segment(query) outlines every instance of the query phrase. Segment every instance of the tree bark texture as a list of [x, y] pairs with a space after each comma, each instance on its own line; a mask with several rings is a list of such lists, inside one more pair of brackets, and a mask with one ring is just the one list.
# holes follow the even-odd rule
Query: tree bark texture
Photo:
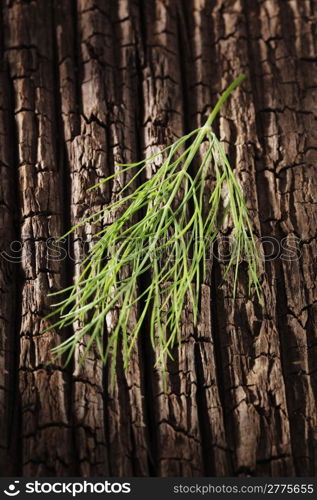
[[[317, 298], [316, 277], [317, 107], [316, 0], [3, 0], [1, 4], [0, 79], [0, 234], [0, 475], [51, 476], [198, 476], [206, 475], [305, 476], [317, 474]], [[136, 161], [202, 124], [221, 91], [241, 72], [248, 78], [222, 110], [215, 126], [228, 151], [246, 198], [257, 236], [300, 239], [301, 258], [290, 262], [277, 258], [264, 263], [264, 305], [245, 294], [245, 269], [240, 269], [238, 294], [234, 300], [229, 284], [219, 288], [225, 267], [216, 259], [210, 265], [201, 292], [201, 318], [194, 329], [189, 304], [182, 318], [182, 341], [169, 365], [166, 392], [151, 348], [146, 324], [126, 374], [119, 355], [114, 393], [108, 391], [108, 371], [92, 351], [83, 366], [78, 363], [83, 346], [78, 347], [71, 366], [48, 364], [51, 349], [72, 331], [42, 333], [52, 301], [48, 293], [70, 284], [78, 272], [81, 235], [89, 238], [96, 229], [85, 225], [73, 237], [69, 257], [58, 263], [47, 258], [47, 239], [59, 236], [77, 222], [106, 205], [128, 177], [87, 193], [87, 188], [113, 172], [115, 162]], [[19, 243], [12, 247], [13, 240], [22, 244], [22, 258], [10, 263], [3, 253], [19, 256]]]

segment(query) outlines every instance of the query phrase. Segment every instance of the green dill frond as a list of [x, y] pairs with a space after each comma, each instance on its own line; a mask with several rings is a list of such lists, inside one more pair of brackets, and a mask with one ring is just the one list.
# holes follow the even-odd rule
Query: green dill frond
[[[260, 296], [260, 285], [258, 277], [259, 259], [248, 211], [241, 189], [220, 142], [212, 131], [211, 126], [222, 105], [244, 78], [240, 76], [223, 93], [204, 126], [182, 137], [162, 151], [137, 163], [120, 165], [121, 170], [91, 188], [92, 189], [127, 171], [132, 171], [132, 177], [119, 194], [116, 201], [73, 227], [69, 234], [88, 221], [92, 224], [100, 224], [112, 214], [114, 221], [96, 233], [96, 240], [82, 264], [80, 276], [73, 285], [52, 295], [67, 297], [56, 304], [50, 316], [58, 315], [58, 320], [48, 329], [65, 327], [75, 324], [82, 325], [80, 330], [53, 349], [54, 355], [67, 354], [66, 363], [70, 359], [77, 345], [85, 339], [84, 358], [94, 344], [103, 362], [111, 359], [111, 381], [114, 379], [117, 350], [122, 341], [124, 367], [127, 368], [132, 351], [146, 319], [153, 348], [157, 354], [157, 364], [163, 366], [173, 347], [180, 339], [180, 324], [182, 311], [186, 300], [190, 296], [194, 323], [198, 319], [200, 286], [204, 279], [206, 255], [209, 246], [217, 237], [221, 229], [219, 217], [223, 202], [222, 195], [224, 187], [228, 192], [227, 205], [222, 209], [230, 216], [233, 228], [234, 247], [224, 275], [234, 268], [233, 291], [235, 295], [238, 279], [238, 266], [243, 259], [248, 265], [249, 290]], [[163, 158], [162, 163], [151, 178], [141, 183], [141, 176], [145, 168], [159, 158]], [[212, 174], [215, 178], [214, 187], [210, 197], [207, 215], [205, 211], [206, 177]], [[192, 161], [196, 161], [203, 142], [205, 151], [194, 176], [191, 172]], [[116, 309], [116, 322], [107, 332], [105, 328], [107, 316]], [[133, 192], [128, 189], [138, 179], [140, 184]], [[146, 283], [143, 289], [139, 288], [140, 282]], [[181, 189], [182, 197], [177, 196]]]

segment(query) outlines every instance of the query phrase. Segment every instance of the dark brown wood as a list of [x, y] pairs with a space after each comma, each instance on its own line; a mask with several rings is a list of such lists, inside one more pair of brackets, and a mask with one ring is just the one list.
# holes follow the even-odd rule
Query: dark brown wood
[[[313, 475], [317, 474], [316, 202], [317, 174], [316, 92], [317, 86], [316, 1], [306, 0], [52, 0], [9, 0], [1, 2], [0, 79], [0, 241], [0, 475], [160, 476], [239, 475], [274, 476]], [[108, 392], [108, 371], [93, 350], [83, 366], [78, 362], [84, 345], [78, 347], [71, 365], [48, 364], [51, 349], [78, 327], [41, 334], [52, 300], [47, 294], [70, 283], [78, 273], [82, 239], [90, 241], [96, 228], [88, 225], [79, 229], [70, 242], [71, 256], [58, 263], [48, 257], [47, 240], [60, 235], [75, 223], [107, 204], [129, 177], [122, 176], [117, 184], [87, 192], [87, 188], [114, 171], [115, 162], [137, 160], [202, 124], [220, 92], [241, 72], [248, 77], [222, 110], [215, 126], [225, 146], [245, 194], [257, 237], [274, 237], [279, 244], [296, 239], [301, 258], [291, 260], [279, 257], [266, 262], [263, 268], [264, 304], [247, 297], [243, 265], [240, 270], [238, 296], [233, 300], [230, 280], [220, 289], [224, 267], [220, 259], [211, 259], [201, 293], [201, 317], [195, 329], [189, 303], [182, 318], [182, 341], [168, 367], [166, 392], [152, 351], [145, 323], [128, 372], [123, 373], [120, 353], [114, 392]], [[11, 263], [13, 240], [22, 243], [21, 259]], [[116, 321], [115, 311], [106, 324], [109, 332]]]

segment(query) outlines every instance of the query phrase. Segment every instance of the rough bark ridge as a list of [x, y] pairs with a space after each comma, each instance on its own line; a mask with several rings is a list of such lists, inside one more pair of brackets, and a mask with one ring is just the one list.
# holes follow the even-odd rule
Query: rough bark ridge
[[[164, 475], [313, 475], [317, 473], [317, 355], [316, 224], [317, 156], [316, 109], [317, 91], [316, 2], [312, 0], [101, 0], [8, 0], [1, 2], [0, 79], [0, 244], [0, 469], [2, 475]], [[85, 189], [112, 172], [116, 161], [133, 160], [166, 144], [201, 124], [221, 91], [242, 71], [249, 77], [222, 111], [216, 127], [224, 140], [247, 200], [258, 236], [274, 236], [279, 242], [298, 238], [302, 258], [291, 261], [279, 258], [265, 263], [265, 307], [246, 298], [243, 267], [237, 299], [233, 300], [230, 287], [218, 288], [224, 270], [220, 261], [211, 262], [201, 295], [202, 312], [198, 328], [193, 328], [189, 306], [184, 311], [181, 343], [169, 368], [167, 394], [163, 390], [161, 374], [153, 369], [154, 357], [147, 336], [146, 325], [127, 374], [122, 374], [120, 358], [114, 395], [107, 394], [107, 372], [93, 352], [83, 367], [79, 365], [80, 345], [71, 366], [47, 365], [50, 349], [60, 341], [59, 331], [40, 336], [51, 300], [46, 294], [70, 283], [78, 271], [82, 236], [92, 236], [92, 227], [81, 228], [71, 241], [71, 257], [58, 262], [48, 258], [47, 239], [60, 235], [74, 223], [108, 203], [126, 178], [122, 177], [118, 183], [89, 193]], [[10, 244], [15, 240], [22, 243], [22, 260], [17, 247]]]

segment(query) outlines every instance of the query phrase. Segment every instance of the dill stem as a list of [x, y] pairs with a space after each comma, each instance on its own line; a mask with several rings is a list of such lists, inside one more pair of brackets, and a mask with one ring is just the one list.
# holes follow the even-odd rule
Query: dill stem
[[240, 76], [235, 79], [223, 93], [220, 97], [212, 111], [209, 116], [205, 124], [206, 129], [207, 128], [211, 128], [210, 127], [221, 108], [225, 102], [235, 89], [246, 79], [246, 75], [242, 74]]

